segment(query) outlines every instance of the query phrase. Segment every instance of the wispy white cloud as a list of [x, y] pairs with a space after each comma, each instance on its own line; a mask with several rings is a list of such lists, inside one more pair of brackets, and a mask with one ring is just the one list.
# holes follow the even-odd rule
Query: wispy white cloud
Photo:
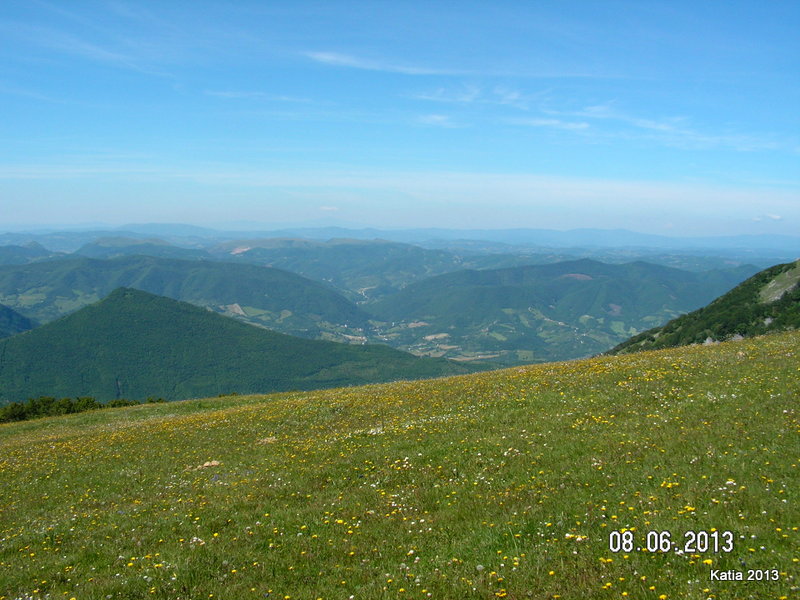
[[28, 25], [21, 23], [0, 24], [0, 33], [27, 43], [56, 53], [135, 71], [146, 74], [160, 76], [169, 76], [171, 75], [153, 66], [153, 61], [145, 59], [143, 48], [135, 48], [133, 43], [127, 43], [127, 49], [120, 49], [124, 44], [116, 44], [108, 42], [101, 43], [87, 40], [83, 38], [48, 27]]
[[775, 221], [782, 221], [784, 216], [773, 214], [765, 214], [757, 216], [752, 219], [754, 222]]
[[225, 90], [205, 90], [204, 94], [210, 96], [228, 99], [256, 99], [277, 102], [304, 103], [312, 103], [311, 99], [269, 93], [265, 92], [255, 91]]
[[125, 18], [133, 20], [142, 21], [161, 24], [161, 20], [156, 18], [153, 12], [140, 3], [134, 3], [117, 0], [106, 0], [105, 6], [110, 11]]
[[611, 103], [599, 105], [591, 105], [578, 110], [563, 110], [543, 109], [543, 113], [556, 117], [582, 118], [589, 121], [617, 123], [626, 127], [615, 129], [593, 127], [592, 131], [598, 138], [617, 139], [640, 139], [679, 149], [704, 150], [720, 148], [744, 152], [749, 152], [781, 149], [791, 145], [790, 141], [781, 141], [771, 136], [765, 136], [737, 133], [710, 133], [697, 130], [691, 126], [688, 118], [679, 116], [657, 119], [643, 117], [619, 110]]
[[572, 121], [566, 121], [558, 119], [535, 118], [529, 119], [511, 119], [507, 120], [508, 123], [533, 127], [540, 127], [553, 128], [565, 130], [576, 131], [586, 130], [590, 128], [589, 123]]
[[423, 92], [412, 95], [413, 99], [437, 102], [469, 105], [475, 104], [509, 106], [520, 109], [527, 110], [533, 102], [539, 98], [544, 92], [532, 95], [523, 93], [518, 90], [504, 86], [496, 86], [487, 88], [470, 83], [457, 87], [450, 88], [440, 87], [431, 91]]
[[519, 91], [501, 86], [495, 86], [491, 91], [490, 99], [489, 101], [497, 104], [526, 109], [529, 105], [530, 99], [526, 97], [521, 93]]
[[468, 74], [464, 71], [434, 68], [411, 65], [398, 64], [380, 60], [367, 59], [335, 52], [304, 52], [306, 57], [317, 62], [333, 66], [354, 68], [364, 70], [398, 73], [408, 75], [461, 75]]
[[450, 90], [443, 87], [438, 88], [432, 91], [418, 93], [412, 95], [412, 98], [420, 100], [447, 103], [471, 103], [476, 101], [482, 96], [482, 90], [479, 86], [468, 84], [456, 89]]
[[96, 61], [127, 64], [131, 61], [131, 57], [118, 51], [112, 50], [95, 43], [88, 42], [73, 35], [67, 34], [51, 28], [17, 25], [12, 26], [16, 36], [23, 38], [27, 41], [50, 49]]
[[633, 124], [642, 131], [641, 137], [672, 147], [680, 149], [699, 150], [724, 149], [733, 150], [739, 152], [756, 152], [780, 149], [785, 144], [769, 135], [763, 136], [738, 133], [708, 133], [685, 127], [671, 127], [667, 124], [660, 128], [656, 124], [650, 125], [639, 122]]
[[588, 106], [571, 114], [585, 118], [609, 120], [623, 122], [640, 129], [664, 132], [678, 132], [683, 130], [682, 125], [687, 119], [683, 117], [675, 117], [659, 120], [647, 118], [631, 115], [616, 109], [610, 104]]

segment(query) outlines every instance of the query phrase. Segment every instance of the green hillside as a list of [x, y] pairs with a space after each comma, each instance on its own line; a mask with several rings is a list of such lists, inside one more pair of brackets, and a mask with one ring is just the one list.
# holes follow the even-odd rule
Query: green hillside
[[34, 322], [6, 306], [0, 304], [0, 338], [6, 337], [32, 329], [35, 325]]
[[195, 306], [137, 290], [120, 288], [102, 301], [30, 332], [0, 341], [0, 404], [41, 396], [92, 396], [100, 400], [119, 398], [140, 399], [152, 396], [174, 399], [229, 393], [249, 393], [296, 389], [309, 389], [401, 379], [409, 379], [467, 372], [464, 367], [444, 360], [423, 359], [383, 346], [357, 346], [296, 338], [248, 325]]
[[408, 286], [399, 292], [365, 307], [381, 322], [386, 339], [392, 343], [419, 353], [456, 358], [478, 355], [509, 363], [550, 361], [588, 356], [603, 351], [639, 332], [703, 305], [754, 272], [754, 268], [747, 266], [736, 269], [694, 273], [643, 262], [613, 265], [586, 259], [552, 264], [479, 271], [461, 271], [431, 278]]
[[[514, 599], [624, 600], [791, 599], [800, 592], [800, 453], [800, 333], [786, 333], [749, 340], [555, 364], [538, 365], [445, 379], [265, 396], [216, 398], [93, 412], [0, 426], [0, 489], [11, 490], [0, 503], [0, 598], [55, 599], [153, 598], [158, 600], [239, 599], [477, 600]], [[720, 581], [714, 571], [757, 578], [750, 581]]]
[[648, 330], [613, 348], [608, 354], [615, 354], [724, 340], [736, 336], [749, 337], [766, 333], [800, 328], [800, 261], [770, 267], [757, 274], [704, 307], [669, 322], [664, 326]]
[[128, 256], [104, 260], [85, 258], [72, 258], [15, 266], [0, 267], [0, 302], [40, 322], [48, 322], [102, 298], [118, 287], [130, 287], [202, 306], [286, 333], [314, 338], [324, 335], [342, 338], [366, 323], [366, 315], [355, 305], [327, 286], [284, 271], [245, 264], [235, 264], [198, 260], [182, 260], [144, 256]]

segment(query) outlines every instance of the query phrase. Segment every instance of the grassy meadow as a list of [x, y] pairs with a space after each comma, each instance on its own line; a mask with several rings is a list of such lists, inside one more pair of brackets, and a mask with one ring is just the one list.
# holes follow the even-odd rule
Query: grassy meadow
[[[800, 596], [800, 334], [790, 333], [716, 345], [524, 367], [450, 378], [319, 391], [202, 399], [93, 412], [0, 426], [0, 599], [384, 599], [671, 599], [796, 598]], [[718, 542], [701, 551], [683, 546], [687, 530]], [[750, 574], [761, 581], [714, 581], [713, 569]], [[677, 547], [647, 552], [646, 543], [665, 539], [665, 530]], [[611, 551], [610, 539], [632, 545]]]

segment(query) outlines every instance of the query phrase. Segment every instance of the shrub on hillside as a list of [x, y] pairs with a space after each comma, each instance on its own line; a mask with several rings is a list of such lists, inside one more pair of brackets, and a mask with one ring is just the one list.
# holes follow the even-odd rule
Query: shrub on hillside
[[[30, 398], [24, 402], [14, 402], [0, 408], [0, 423], [21, 421], [45, 417], [77, 413], [106, 408], [114, 408], [138, 405], [139, 402], [123, 399], [118, 399], [103, 403], [99, 402], [93, 397], [79, 397], [75, 399], [63, 398], [58, 400], [53, 397], [42, 396], [38, 398]], [[160, 398], [148, 398], [147, 403], [160, 402], [165, 402]]]

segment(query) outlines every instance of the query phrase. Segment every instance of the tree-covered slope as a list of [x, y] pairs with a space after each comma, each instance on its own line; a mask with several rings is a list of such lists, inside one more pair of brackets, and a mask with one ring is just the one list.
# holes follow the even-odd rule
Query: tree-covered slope
[[145, 256], [126, 256], [105, 260], [86, 258], [73, 258], [16, 266], [0, 267], [0, 302], [40, 322], [47, 322], [103, 298], [117, 287], [130, 287], [203, 306], [287, 333], [309, 337], [318, 337], [324, 333], [334, 334], [339, 330], [363, 326], [367, 316], [351, 302], [325, 285], [285, 271], [245, 264], [235, 264], [198, 260], [182, 260]]
[[36, 396], [93, 396], [102, 401], [117, 398], [140, 399], [153, 396], [175, 399], [234, 392], [245, 393], [319, 388], [462, 373], [468, 369], [449, 361], [419, 358], [384, 346], [357, 346], [291, 337], [242, 323], [196, 306], [132, 289], [120, 288], [101, 301], [32, 331], [0, 341], [0, 404]]
[[10, 308], [0, 304], [0, 338], [6, 337], [29, 330], [36, 326], [34, 322]]
[[800, 328], [800, 261], [777, 265], [760, 272], [704, 307], [677, 318], [660, 327], [654, 328], [635, 336], [612, 349], [608, 354], [616, 354], [723, 340], [736, 336], [748, 337], [769, 332]]
[[552, 264], [479, 271], [461, 271], [431, 278], [408, 286], [399, 292], [365, 307], [385, 325], [388, 339], [402, 340], [411, 348], [429, 348], [432, 353], [443, 350], [446, 357], [466, 352], [483, 353], [507, 362], [561, 360], [590, 355], [609, 348], [637, 332], [694, 309], [729, 289], [753, 272], [753, 267], [697, 273], [641, 262], [615, 265], [585, 259]]

